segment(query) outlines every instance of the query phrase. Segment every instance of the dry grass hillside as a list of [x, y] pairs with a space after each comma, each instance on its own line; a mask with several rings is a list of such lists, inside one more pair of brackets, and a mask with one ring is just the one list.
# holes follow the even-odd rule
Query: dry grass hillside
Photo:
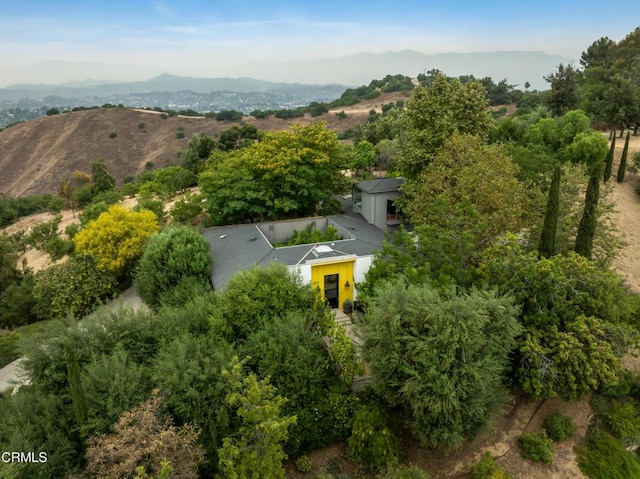
[[[16, 125], [0, 132], [0, 192], [10, 196], [19, 196], [56, 191], [63, 177], [74, 170], [90, 172], [90, 164], [99, 159], [104, 159], [110, 171], [120, 183], [129, 175], [136, 175], [143, 171], [146, 163], [151, 162], [157, 167], [176, 162], [178, 152], [186, 147], [189, 138], [194, 134], [199, 133], [216, 138], [225, 130], [238, 123], [224, 122], [198, 117], [174, 117], [164, 119], [156, 112], [123, 108], [111, 108], [74, 112], [51, 116]], [[344, 130], [366, 121], [370, 108], [380, 111], [383, 104], [402, 98], [406, 100], [400, 93], [382, 94], [375, 100], [344, 108], [348, 118], [340, 119], [335, 115], [336, 110], [312, 119], [309, 115], [293, 121], [303, 124], [319, 121], [326, 121], [330, 129]], [[244, 122], [254, 124], [259, 130], [277, 130], [286, 129], [292, 121], [273, 118], [258, 120], [252, 117], [245, 117]], [[184, 131], [184, 138], [179, 140], [176, 136], [181, 126]]]

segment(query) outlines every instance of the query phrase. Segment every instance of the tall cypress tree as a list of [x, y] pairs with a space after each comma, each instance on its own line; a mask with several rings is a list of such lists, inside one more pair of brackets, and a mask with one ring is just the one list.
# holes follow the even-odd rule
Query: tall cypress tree
[[630, 138], [630, 131], [628, 131], [625, 142], [617, 175], [617, 181], [621, 183], [624, 179], [626, 171], [626, 165], [627, 161], [628, 149]]
[[543, 227], [538, 247], [539, 256], [548, 258], [555, 254], [556, 234], [557, 230], [560, 190], [561, 168], [557, 163], [554, 168], [548, 199]]
[[597, 221], [596, 211], [599, 199], [600, 181], [603, 172], [604, 162], [597, 162], [592, 168], [586, 192], [584, 212], [578, 227], [575, 246], [575, 252], [591, 260], [593, 244]]
[[66, 343], [64, 347], [64, 352], [70, 393], [75, 414], [81, 438], [84, 438], [83, 427], [87, 423], [88, 414], [88, 407], [85, 393], [81, 383], [80, 367], [78, 363], [77, 358], [70, 344]]
[[614, 156], [616, 137], [614, 133], [611, 140], [611, 145], [607, 157], [605, 169], [604, 174], [603, 181], [606, 182], [610, 179], [612, 172], [612, 167]]

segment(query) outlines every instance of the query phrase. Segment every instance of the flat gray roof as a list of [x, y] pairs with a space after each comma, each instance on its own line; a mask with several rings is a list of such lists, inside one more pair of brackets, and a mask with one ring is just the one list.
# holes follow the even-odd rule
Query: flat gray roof
[[208, 228], [203, 231], [203, 235], [210, 242], [210, 250], [214, 260], [212, 280], [215, 289], [223, 289], [235, 272], [256, 265], [267, 265], [273, 261], [283, 263], [289, 267], [316, 257], [312, 255], [308, 257], [314, 245], [321, 244], [330, 245], [332, 249], [342, 253], [360, 256], [370, 255], [381, 248], [385, 237], [383, 232], [375, 226], [370, 224], [359, 214], [349, 215], [336, 215], [327, 217], [339, 230], [343, 229], [343, 236], [351, 235], [351, 238], [329, 242], [274, 248], [261, 232], [257, 224], [234, 225]]
[[404, 182], [403, 178], [378, 178], [378, 179], [362, 181], [357, 183], [355, 187], [364, 192], [373, 194], [378, 193], [391, 192], [395, 192], [399, 191], [399, 186]]

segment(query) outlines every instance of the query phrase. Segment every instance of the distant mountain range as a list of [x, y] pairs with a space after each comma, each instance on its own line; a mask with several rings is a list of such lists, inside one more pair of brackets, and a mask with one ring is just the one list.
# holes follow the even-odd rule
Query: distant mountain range
[[[12, 69], [0, 69], [0, 79], [39, 79], [26, 85], [24, 81], [5, 89], [13, 92], [47, 90], [54, 84], [66, 95], [87, 94], [109, 85], [110, 91], [118, 93], [130, 93], [146, 91], [173, 91], [190, 89], [202, 93], [218, 90], [241, 91], [264, 91], [281, 87], [281, 83], [326, 84], [338, 84], [358, 86], [390, 74], [402, 74], [414, 77], [431, 69], [439, 69], [451, 76], [472, 74], [477, 77], [491, 76], [495, 81], [507, 78], [510, 83], [521, 85], [528, 81], [535, 89], [547, 89], [543, 76], [555, 70], [559, 63], [568, 64], [572, 59], [539, 51], [506, 51], [471, 53], [446, 53], [426, 55], [411, 49], [395, 52], [377, 53], [364, 53], [334, 58], [319, 58], [278, 63], [256, 62], [226, 68], [204, 65], [197, 75], [186, 76], [184, 72], [174, 71], [168, 65], [164, 70], [172, 75], [163, 74], [155, 69], [136, 66], [110, 65], [99, 63], [80, 63], [53, 61]], [[138, 80], [152, 77], [146, 81]]]
[[[172, 92], [189, 91], [202, 94], [220, 91], [237, 92], [297, 91], [304, 90], [314, 90], [325, 85], [305, 85], [298, 83], [287, 83], [266, 81], [249, 78], [198, 78], [178, 76], [164, 73], [145, 81], [123, 82], [103, 82], [92, 80], [69, 82], [57, 85], [41, 84], [15, 84], [0, 90], [0, 101], [9, 101], [23, 98], [38, 99], [53, 96], [69, 98], [86, 97], [104, 97], [112, 95], [124, 95], [157, 92]], [[334, 85], [341, 92], [348, 88], [344, 85]]]
[[528, 81], [532, 88], [542, 90], [548, 87], [542, 76], [554, 71], [560, 63], [567, 64], [573, 60], [556, 55], [550, 55], [540, 51], [504, 51], [481, 53], [447, 53], [427, 55], [411, 50], [378, 54], [364, 53], [331, 59], [325, 58], [289, 62], [276, 64], [260, 63], [248, 64], [232, 71], [233, 75], [246, 76], [258, 76], [263, 79], [289, 78], [293, 81], [318, 83], [333, 82], [355, 85], [365, 84], [375, 78], [381, 78], [388, 74], [402, 74], [414, 77], [431, 69], [438, 69], [450, 76], [456, 76], [473, 74], [476, 78], [491, 77], [497, 82], [505, 78], [512, 84], [523, 85]]
[[[120, 79], [143, 74], [150, 70], [135, 66], [129, 71], [125, 66], [85, 63], [48, 62], [18, 69], [0, 71], [0, 78], [45, 78], [51, 82], [58, 80], [58, 85], [44, 82], [14, 84], [0, 90], [0, 127], [14, 123], [43, 116], [48, 108], [70, 109], [76, 107], [88, 107], [108, 103], [136, 107], [157, 107], [177, 110], [216, 111], [232, 109], [248, 113], [256, 109], [271, 110], [295, 108], [315, 101], [328, 102], [338, 98], [348, 86], [366, 85], [389, 74], [402, 74], [413, 77], [436, 68], [451, 76], [472, 75], [478, 78], [491, 77], [496, 82], [506, 78], [509, 83], [521, 87], [528, 81], [533, 89], [547, 89], [543, 76], [556, 70], [559, 63], [568, 64], [570, 59], [541, 52], [508, 51], [483, 53], [451, 53], [428, 55], [409, 50], [378, 54], [364, 53], [331, 59], [325, 58], [279, 63], [252, 63], [228, 69], [225, 77], [210, 78], [181, 76], [163, 73], [143, 81], [124, 81]], [[92, 75], [103, 75], [110, 80], [101, 80]]]

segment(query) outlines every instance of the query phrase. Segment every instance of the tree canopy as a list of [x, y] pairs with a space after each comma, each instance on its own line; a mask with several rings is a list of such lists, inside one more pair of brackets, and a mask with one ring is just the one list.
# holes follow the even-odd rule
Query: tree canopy
[[466, 439], [471, 438], [488, 419], [503, 393], [502, 381], [508, 366], [508, 354], [515, 345], [515, 338], [522, 331], [517, 321], [518, 309], [511, 298], [498, 296], [492, 293], [474, 291], [466, 295], [455, 295], [453, 288], [442, 293], [430, 285], [408, 285], [401, 280], [387, 284], [379, 289], [361, 328], [364, 357], [372, 372], [374, 388], [390, 406], [401, 408], [410, 430], [424, 446], [449, 449], [460, 447]]
[[77, 252], [94, 256], [97, 261], [97, 266], [120, 276], [130, 271], [142, 254], [146, 240], [158, 231], [158, 227], [155, 214], [150, 211], [144, 210], [137, 212], [129, 210], [117, 205], [113, 205], [95, 220], [88, 223], [73, 239]]
[[329, 199], [333, 194], [346, 191], [348, 183], [340, 171], [342, 164], [341, 148], [334, 133], [326, 129], [324, 122], [306, 126], [294, 125], [290, 131], [275, 131], [265, 133], [261, 141], [245, 148], [214, 156], [205, 171], [201, 173], [199, 182], [211, 220], [218, 224], [226, 224], [258, 219], [279, 219], [313, 214], [321, 201]]
[[188, 277], [192, 277], [206, 284], [210, 284], [213, 262], [208, 241], [198, 232], [191, 227], [170, 227], [151, 237], [146, 247], [135, 272], [135, 283], [138, 293], [144, 302], [153, 308], [158, 308], [161, 304], [163, 295], [167, 293]]
[[474, 135], [486, 138], [494, 124], [487, 106], [486, 93], [481, 83], [473, 81], [462, 84], [459, 79], [450, 79], [440, 74], [428, 87], [416, 87], [408, 103], [406, 114], [408, 119], [407, 142], [402, 152], [398, 166], [405, 176], [412, 179], [418, 176], [434, 157], [437, 152], [451, 135], [455, 133]]

